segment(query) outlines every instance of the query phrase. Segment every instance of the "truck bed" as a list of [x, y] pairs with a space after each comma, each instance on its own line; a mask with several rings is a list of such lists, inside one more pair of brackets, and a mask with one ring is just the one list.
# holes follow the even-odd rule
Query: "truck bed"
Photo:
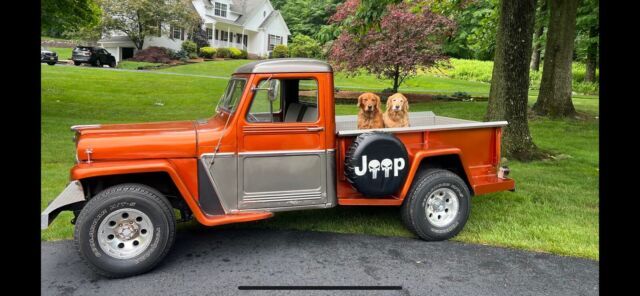
[[507, 125], [506, 121], [483, 122], [467, 120], [435, 115], [432, 111], [424, 111], [422, 112], [409, 112], [409, 127], [393, 128], [367, 129], [357, 129], [357, 115], [350, 115], [336, 116], [336, 134], [339, 136], [351, 136], [358, 135], [365, 132], [376, 131], [382, 131], [396, 133], [412, 132], [427, 131], [461, 129], [467, 129], [491, 127], [499, 127]]

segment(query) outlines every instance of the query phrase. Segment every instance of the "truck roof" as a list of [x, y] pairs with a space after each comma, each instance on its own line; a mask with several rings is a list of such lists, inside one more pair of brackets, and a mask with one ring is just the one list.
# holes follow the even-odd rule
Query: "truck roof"
[[234, 74], [266, 73], [299, 73], [303, 72], [306, 73], [313, 72], [315, 73], [320, 72], [332, 72], [332, 67], [327, 63], [321, 60], [305, 58], [282, 58], [278, 59], [271, 59], [255, 61], [241, 66], [235, 70]]

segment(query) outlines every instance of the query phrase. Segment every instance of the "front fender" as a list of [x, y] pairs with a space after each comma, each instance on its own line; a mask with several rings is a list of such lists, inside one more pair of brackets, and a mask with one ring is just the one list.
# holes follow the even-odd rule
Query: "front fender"
[[181, 194], [191, 211], [199, 222], [204, 223], [207, 219], [202, 212], [194, 196], [189, 191], [187, 186], [180, 176], [175, 166], [169, 160], [156, 159], [152, 160], [128, 161], [116, 161], [102, 162], [82, 163], [78, 164], [71, 169], [70, 176], [70, 180], [82, 180], [87, 178], [103, 176], [132, 174], [137, 173], [164, 172], [168, 174]]

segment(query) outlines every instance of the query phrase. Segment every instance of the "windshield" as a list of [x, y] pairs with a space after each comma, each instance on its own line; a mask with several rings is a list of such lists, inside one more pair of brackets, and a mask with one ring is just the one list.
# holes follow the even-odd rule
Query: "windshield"
[[220, 99], [217, 106], [216, 111], [218, 112], [222, 111], [231, 112], [235, 111], [238, 102], [244, 90], [246, 82], [246, 79], [240, 78], [232, 78], [229, 82], [225, 91], [223, 95]]

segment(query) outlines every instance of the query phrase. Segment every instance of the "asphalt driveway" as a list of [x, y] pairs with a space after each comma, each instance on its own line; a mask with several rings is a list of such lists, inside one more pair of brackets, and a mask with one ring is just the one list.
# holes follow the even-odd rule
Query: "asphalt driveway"
[[[322, 295], [598, 295], [599, 268], [596, 261], [500, 248], [451, 242], [432, 243], [406, 238], [275, 230], [198, 228], [179, 231], [173, 250], [157, 268], [146, 274], [125, 279], [109, 280], [95, 275], [78, 257], [72, 241], [42, 242], [41, 295]], [[239, 290], [238, 286], [262, 285], [402, 286], [402, 290], [374, 291], [273, 291]]]

